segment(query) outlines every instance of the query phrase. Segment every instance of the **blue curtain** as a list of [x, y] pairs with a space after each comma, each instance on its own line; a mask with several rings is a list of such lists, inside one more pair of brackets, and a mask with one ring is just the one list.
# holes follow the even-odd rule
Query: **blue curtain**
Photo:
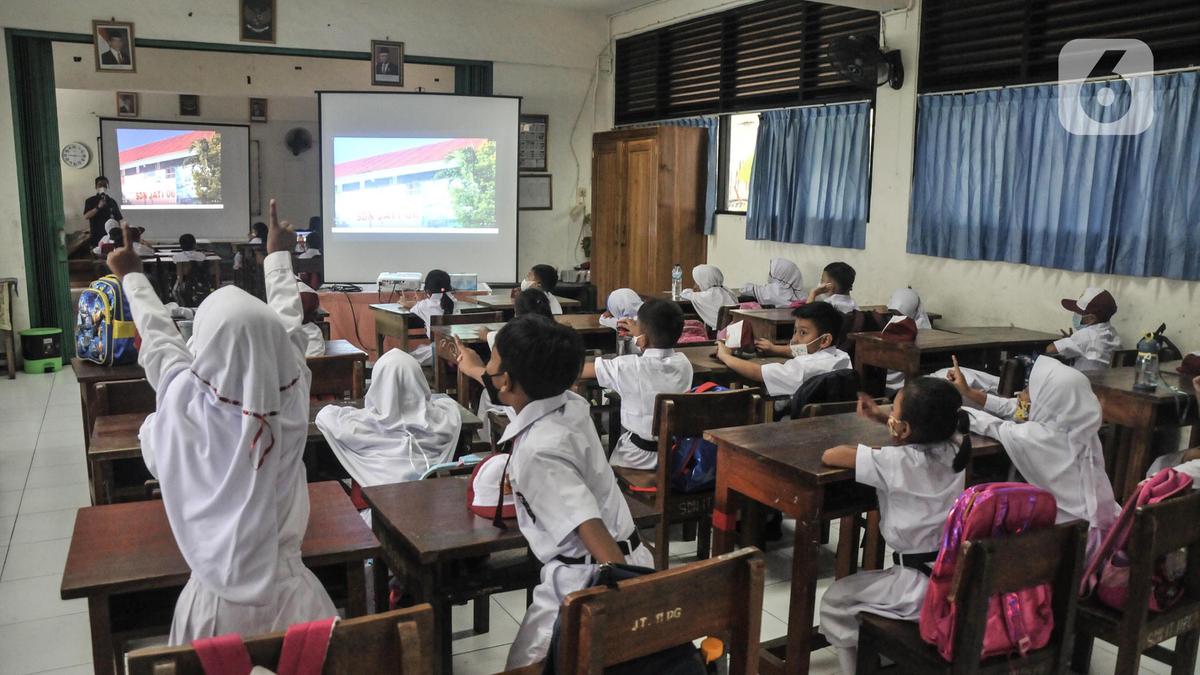
[[750, 183], [746, 228], [747, 239], [864, 249], [869, 196], [870, 154], [870, 103], [856, 103], [775, 110], [761, 113]]
[[708, 133], [708, 171], [704, 209], [705, 221], [704, 233], [710, 235], [715, 232], [715, 216], [717, 197], [719, 156], [719, 137], [718, 132], [719, 116], [703, 116], [699, 117], [673, 119], [650, 123], [629, 125], [625, 128], [674, 125], [679, 126], [705, 128]]
[[[1059, 120], [1059, 89], [1055, 84], [918, 98], [918, 127], [908, 241], [908, 252], [961, 259], [1007, 261], [1076, 271], [1200, 280], [1200, 89], [1200, 73], [1188, 72], [1153, 77], [1154, 116], [1149, 129], [1138, 135], [1091, 136], [1070, 134]], [[1067, 102], [1102, 122], [1114, 121], [1131, 108], [1131, 91], [1126, 81], [1088, 82]], [[1107, 108], [1099, 103], [1109, 86], [1117, 96]]]

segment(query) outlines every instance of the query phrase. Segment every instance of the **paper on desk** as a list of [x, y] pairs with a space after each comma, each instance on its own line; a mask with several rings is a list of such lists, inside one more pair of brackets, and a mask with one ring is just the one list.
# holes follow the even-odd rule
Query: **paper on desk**
[[728, 348], [736, 350], [740, 348], [742, 344], [742, 333], [744, 325], [744, 320], [729, 324], [726, 328], [725, 344]]

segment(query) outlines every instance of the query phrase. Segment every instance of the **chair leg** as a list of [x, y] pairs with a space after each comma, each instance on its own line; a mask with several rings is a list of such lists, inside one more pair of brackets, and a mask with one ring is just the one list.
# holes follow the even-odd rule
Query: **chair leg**
[[487, 634], [490, 629], [490, 596], [476, 598], [472, 601], [473, 607], [473, 628], [476, 635]]
[[697, 536], [697, 521], [688, 521], [683, 523], [682, 524], [682, 541], [687, 542], [694, 541]]
[[1197, 651], [1200, 644], [1200, 630], [1195, 630], [1176, 637], [1174, 656], [1171, 671], [1172, 675], [1191, 675], [1194, 671], [1197, 658]]
[[[856, 515], [840, 518], [839, 541], [836, 556], [835, 578], [839, 579], [857, 572], [857, 558], [860, 536], [858, 517]], [[824, 525], [828, 528], [828, 520]]]
[[656, 528], [654, 553], [655, 567], [658, 571], [666, 570], [668, 566], [669, 554], [670, 526], [667, 522], [664, 516], [660, 521]]
[[865, 570], [877, 570], [882, 569], [884, 560], [884, 543], [880, 527], [880, 514], [877, 509], [868, 513], [866, 523], [863, 547], [863, 561], [860, 567]]
[[708, 559], [711, 555], [711, 546], [712, 528], [711, 517], [704, 517], [698, 522], [697, 547], [697, 560], [703, 560]]
[[1117, 655], [1114, 675], [1138, 675], [1140, 668], [1140, 662], [1141, 654], [1137, 649], [1119, 648]]
[[870, 636], [865, 637], [860, 633], [855, 673], [857, 675], [874, 675], [880, 671], [880, 657], [874, 641]]
[[1071, 671], [1080, 675], [1088, 675], [1090, 668], [1090, 663], [1094, 645], [1094, 638], [1081, 632], [1076, 634], [1072, 655], [1071, 666]]

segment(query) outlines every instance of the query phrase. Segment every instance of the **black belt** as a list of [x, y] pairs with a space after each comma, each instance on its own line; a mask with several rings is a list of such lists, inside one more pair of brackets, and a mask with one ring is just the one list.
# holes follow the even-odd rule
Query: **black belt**
[[[640, 534], [635, 530], [627, 541], [618, 542], [618, 547], [621, 551], [623, 555], [627, 556], [641, 545]], [[569, 565], [574, 565], [591, 564], [592, 556], [588, 555], [573, 558], [561, 555], [555, 558], [560, 562]]]
[[939, 552], [935, 551], [930, 553], [901, 554], [893, 552], [892, 557], [893, 564], [917, 570], [926, 576], [931, 576], [932, 572], [931, 564], [935, 562]]
[[643, 451], [657, 453], [658, 451], [658, 441], [645, 439], [630, 431], [630, 439], [634, 446]]

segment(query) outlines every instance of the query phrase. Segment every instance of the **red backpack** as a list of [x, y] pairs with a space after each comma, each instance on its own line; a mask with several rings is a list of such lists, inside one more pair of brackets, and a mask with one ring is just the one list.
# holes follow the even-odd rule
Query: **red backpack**
[[[1172, 468], [1166, 468], [1139, 484], [1134, 493], [1127, 499], [1119, 517], [1089, 561], [1081, 584], [1080, 595], [1086, 597], [1094, 591], [1097, 599], [1104, 604], [1116, 610], [1123, 610], [1127, 601], [1130, 566], [1130, 557], [1126, 547], [1131, 534], [1135, 513], [1138, 507], [1155, 504], [1167, 499], [1190, 492], [1193, 482], [1191, 477]], [[1183, 565], [1173, 564], [1172, 558], [1180, 558], [1177, 554], [1171, 553], [1156, 561], [1148, 610], [1155, 612], [1162, 612], [1174, 605], [1183, 597]]]
[[[932, 571], [919, 622], [921, 637], [934, 646], [945, 660], [953, 661], [956, 618], [960, 605], [952, 596], [962, 542], [983, 538], [1013, 536], [1030, 530], [1053, 526], [1056, 515], [1056, 501], [1051, 493], [1025, 483], [991, 483], [970, 487], [959, 496], [946, 520], [941, 547]], [[1052, 593], [1049, 583], [1011, 593], [998, 594], [990, 599], [981, 658], [1018, 653], [1022, 656], [1047, 644], [1053, 628]]]
[[[280, 675], [321, 675], [336, 616], [324, 619], [290, 626], [286, 632], [276, 673]], [[253, 668], [249, 655], [240, 635], [233, 633], [211, 638], [199, 639], [191, 642], [206, 675], [248, 675]]]

